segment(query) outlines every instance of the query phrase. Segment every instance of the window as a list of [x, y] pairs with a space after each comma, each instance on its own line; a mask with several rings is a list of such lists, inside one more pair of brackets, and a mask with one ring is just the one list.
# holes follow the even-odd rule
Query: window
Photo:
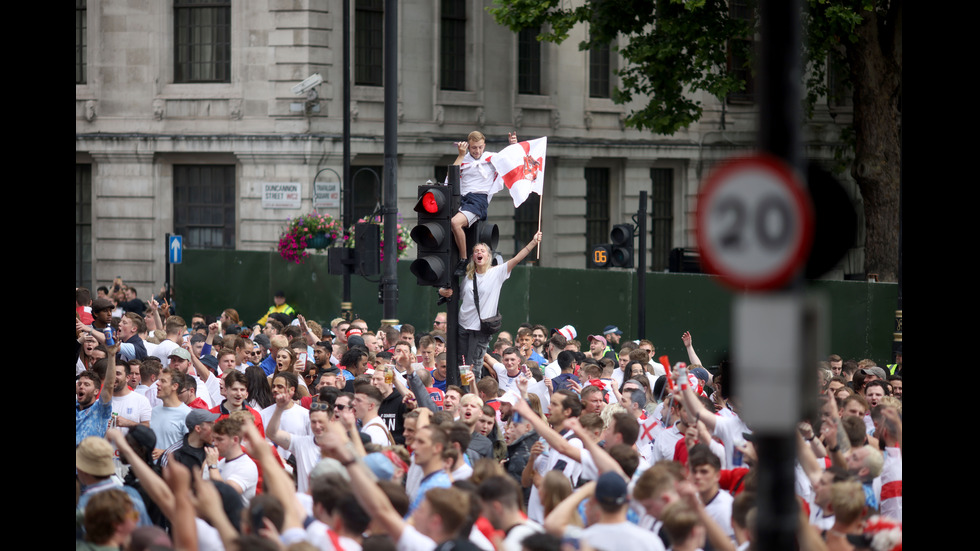
[[381, 201], [382, 193], [382, 182], [383, 166], [361, 166], [352, 168], [353, 194], [353, 220], [356, 221], [375, 212]]
[[587, 247], [585, 252], [588, 258], [593, 248], [597, 245], [609, 242], [610, 218], [609, 212], [610, 206], [610, 193], [609, 189], [610, 179], [610, 168], [585, 168], [586, 190], [586, 243]]
[[76, 287], [81, 286], [92, 290], [92, 202], [91, 165], [83, 164], [76, 164], [76, 283]]
[[601, 45], [593, 47], [589, 52], [589, 95], [593, 98], [610, 98], [611, 78], [611, 50], [609, 42]]
[[662, 271], [668, 268], [672, 240], [673, 208], [673, 169], [651, 168], [651, 191], [652, 205], [651, 236], [652, 252], [650, 266], [651, 271]]
[[[515, 210], [514, 219], [515, 223], [514, 244], [514, 255], [527, 245], [533, 238], [538, 229], [540, 201], [541, 197], [536, 193], [531, 193], [524, 202]], [[524, 262], [536, 260], [536, 253], [527, 256]]]
[[236, 220], [235, 215], [236, 196], [235, 187], [235, 165], [173, 165], [174, 191], [174, 233], [183, 236], [185, 249], [234, 249]]
[[230, 82], [230, 63], [231, 59], [230, 28], [231, 11], [230, 0], [174, 0], [175, 31], [174, 83]]
[[537, 39], [541, 28], [530, 28], [519, 31], [518, 38], [518, 94], [541, 94], [541, 44]]
[[[745, 82], [745, 88], [741, 91], [728, 94], [727, 101], [731, 104], [749, 104], [755, 101], [754, 89], [755, 82], [750, 63], [749, 55], [754, 46], [754, 41], [750, 36], [745, 38], [732, 40], [729, 45], [728, 68], [729, 73], [737, 77]], [[740, 19], [748, 23], [750, 29], [754, 29], [754, 11], [747, 0], [733, 0], [729, 3], [730, 15], [733, 19]]]
[[441, 33], [440, 50], [441, 90], [465, 90], [466, 45], [466, 0], [442, 0], [441, 7]]
[[357, 0], [355, 6], [355, 13], [354, 80], [355, 85], [378, 86], [383, 86], [383, 37], [384, 19], [383, 0]]
[[86, 84], [87, 80], [87, 65], [86, 61], [87, 49], [87, 0], [76, 0], [76, 84]]

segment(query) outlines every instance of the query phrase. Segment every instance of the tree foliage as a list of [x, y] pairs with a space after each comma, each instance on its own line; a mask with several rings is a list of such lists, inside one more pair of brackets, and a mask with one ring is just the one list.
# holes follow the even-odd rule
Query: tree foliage
[[[703, 111], [695, 92], [707, 92], [723, 101], [728, 94], [745, 89], [745, 81], [728, 68], [731, 59], [751, 60], [750, 48], [757, 21], [744, 17], [756, 0], [496, 0], [489, 10], [498, 22], [514, 30], [542, 27], [539, 39], [559, 43], [568, 38], [570, 30], [579, 23], [589, 24], [589, 38], [578, 45], [583, 50], [619, 39], [619, 51], [625, 64], [619, 69], [620, 83], [612, 98], [622, 104], [644, 95], [650, 100], [627, 115], [627, 125], [668, 135], [699, 120]], [[902, 0], [805, 0], [803, 56], [805, 73], [804, 111], [810, 118], [817, 103], [847, 89], [853, 104], [853, 127], [842, 132], [842, 141], [854, 144], [851, 172], [863, 196], [866, 222], [865, 269], [888, 281], [895, 281], [898, 266], [899, 170], [901, 158]], [[828, 85], [828, 70], [838, 66], [839, 86], [832, 90]]]
[[705, 91], [720, 98], [745, 88], [745, 82], [726, 70], [730, 50], [739, 59], [748, 59], [748, 43], [738, 39], [751, 35], [750, 22], [730, 17], [728, 3], [721, 0], [701, 0], [685, 2], [674, 0], [626, 0], [622, 1], [598, 0], [569, 8], [564, 0], [495, 0], [495, 6], [489, 9], [498, 22], [515, 30], [539, 27], [544, 29], [539, 39], [559, 44], [568, 38], [569, 32], [577, 23], [589, 23], [589, 39], [578, 44], [581, 51], [609, 43], [622, 34], [624, 39], [619, 51], [626, 63], [618, 72], [622, 83], [615, 91], [613, 99], [618, 103], [630, 102], [635, 96], [648, 96], [649, 103], [630, 113], [626, 122], [630, 126], [668, 135], [700, 119], [703, 111], [701, 103], [694, 99], [692, 92]]

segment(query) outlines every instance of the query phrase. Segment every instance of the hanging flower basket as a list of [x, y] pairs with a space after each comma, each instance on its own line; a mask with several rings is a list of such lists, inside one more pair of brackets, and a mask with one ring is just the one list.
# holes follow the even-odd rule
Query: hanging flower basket
[[321, 214], [314, 211], [309, 214], [287, 220], [285, 228], [279, 237], [278, 248], [281, 257], [288, 262], [302, 263], [304, 259], [310, 255], [308, 249], [324, 249], [329, 247], [342, 236], [342, 225], [327, 214]]
[[[404, 225], [402, 215], [397, 215], [396, 230], [397, 228], [396, 236], [397, 258], [403, 258], [408, 255], [407, 250], [411, 245], [410, 230]], [[384, 261], [384, 245], [385, 239], [383, 218], [379, 215], [363, 217], [356, 222], [360, 223], [369, 222], [380, 226], [380, 231], [381, 261]], [[354, 225], [349, 230], [349, 236], [343, 237], [345, 240], [342, 246], [353, 248], [355, 243], [354, 234]]]

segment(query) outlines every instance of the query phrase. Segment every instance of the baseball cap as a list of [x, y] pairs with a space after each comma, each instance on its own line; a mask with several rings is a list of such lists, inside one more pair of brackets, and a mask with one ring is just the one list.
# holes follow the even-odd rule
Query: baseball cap
[[188, 361], [192, 360], [190, 353], [186, 350], [180, 347], [176, 347], [170, 352], [169, 357], [177, 357], [184, 360]]
[[598, 335], [589, 335], [587, 340], [591, 342], [591, 341], [595, 340], [601, 342], [605, 347], [608, 343], [604, 336]]
[[217, 420], [220, 415], [204, 409], [198, 409], [194, 408], [185, 418], [185, 424], [189, 430], [193, 431], [194, 427], [205, 422], [213, 422]]
[[623, 333], [617, 326], [613, 325], [607, 325], [603, 331], [603, 335], [614, 333], [621, 336]]
[[627, 485], [625, 480], [618, 474], [614, 472], [606, 472], [598, 478], [595, 490], [595, 498], [599, 503], [612, 506], [620, 506], [626, 503], [627, 497]]

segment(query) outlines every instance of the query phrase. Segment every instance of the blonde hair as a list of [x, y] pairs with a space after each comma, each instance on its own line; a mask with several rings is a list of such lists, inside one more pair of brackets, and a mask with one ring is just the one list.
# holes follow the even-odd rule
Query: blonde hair
[[[476, 272], [476, 267], [475, 262], [471, 259], [468, 263], [466, 269], [466, 279], [474, 279], [474, 275]], [[480, 246], [485, 247], [489, 256], [491, 249], [488, 244], [484, 243], [479, 243], [473, 247], [475, 248]]]
[[843, 524], [848, 525], [860, 519], [865, 510], [865, 496], [863, 488], [860, 482], [854, 481], [840, 482], [834, 483], [831, 488], [831, 507], [837, 520]]
[[467, 140], [468, 142], [479, 141], [486, 141], [485, 135], [479, 131], [473, 131], [468, 134]]

